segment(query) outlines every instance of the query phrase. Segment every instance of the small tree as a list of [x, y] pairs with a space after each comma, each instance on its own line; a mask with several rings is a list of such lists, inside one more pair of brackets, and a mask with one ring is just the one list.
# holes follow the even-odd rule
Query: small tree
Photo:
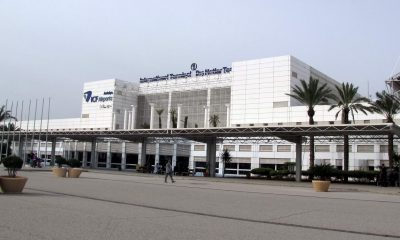
[[[331, 90], [326, 83], [320, 83], [318, 79], [310, 77], [309, 81], [307, 82], [304, 80], [300, 80], [300, 85], [297, 85], [292, 88], [292, 93], [287, 95], [294, 98], [301, 103], [307, 106], [307, 113], [309, 117], [309, 124], [312, 125], [314, 124], [314, 117], [315, 113], [314, 106], [321, 104], [327, 104], [332, 97]], [[315, 154], [314, 149], [314, 145], [315, 141], [313, 135], [310, 135], [310, 143], [309, 147], [310, 157], [310, 161], [309, 165], [310, 167], [314, 166]], [[309, 177], [312, 179], [312, 176]]]
[[164, 110], [165, 109], [157, 109], [156, 111], [159, 117], [159, 126], [160, 130], [162, 127], [162, 123], [161, 116]]
[[329, 164], [324, 164], [320, 165], [315, 165], [312, 167], [311, 167], [309, 171], [311, 172], [316, 179], [326, 181], [330, 181], [331, 177], [335, 175], [336, 170], [334, 167]]
[[226, 164], [231, 162], [232, 158], [230, 153], [228, 149], [225, 148], [222, 153], [220, 157], [221, 157], [223, 164], [223, 178], [225, 174], [225, 168]]
[[20, 157], [13, 155], [8, 157], [7, 157], [2, 160], [2, 163], [7, 170], [9, 178], [10, 177], [16, 177], [16, 175], [17, 171], [21, 169], [23, 164], [23, 160]]
[[1, 108], [0, 106], [0, 122], [2, 122], [6, 120], [11, 119], [17, 120], [17, 118], [11, 115], [11, 111], [5, 109], [5, 105], [4, 104]]
[[60, 169], [64, 163], [65, 165], [67, 162], [65, 158], [61, 156], [56, 156], [55, 162]]
[[80, 168], [81, 166], [81, 162], [79, 160], [75, 159], [70, 159], [67, 161], [67, 165], [68, 165], [72, 168]]
[[[340, 86], [335, 86], [337, 92], [333, 99], [335, 103], [327, 110], [330, 111], [335, 108], [339, 109], [335, 116], [336, 120], [341, 113], [341, 124], [350, 124], [349, 117], [351, 113], [351, 115], [354, 123], [354, 112], [358, 113], [359, 111], [367, 115], [367, 112], [372, 113], [372, 107], [362, 104], [364, 103], [368, 103], [369, 99], [359, 96], [358, 91], [358, 87], [353, 86], [353, 84], [345, 83]], [[345, 134], [343, 135], [344, 149], [343, 153], [344, 167], [343, 171], [348, 172], [349, 164], [349, 135]], [[343, 181], [347, 182], [349, 177], [345, 176]]]
[[184, 128], [187, 128], [188, 124], [188, 116], [185, 116], [183, 123], [184, 121]]
[[173, 107], [170, 111], [170, 114], [172, 115], [170, 115], [172, 123], [172, 128], [177, 128], [177, 110], [174, 108]]
[[217, 127], [220, 122], [219, 115], [215, 114], [211, 116], [210, 117], [209, 121], [210, 123], [213, 127]]
[[[376, 93], [376, 97], [377, 99], [373, 102], [371, 104], [372, 110], [375, 112], [385, 116], [387, 124], [388, 123], [394, 123], [394, 119], [396, 114], [400, 113], [400, 102], [392, 95], [391, 95], [385, 91], [381, 91], [383, 92], [378, 92]], [[389, 135], [388, 133], [388, 151], [389, 167], [392, 168], [393, 166], [393, 161], [394, 157], [393, 155], [394, 135], [390, 133]]]

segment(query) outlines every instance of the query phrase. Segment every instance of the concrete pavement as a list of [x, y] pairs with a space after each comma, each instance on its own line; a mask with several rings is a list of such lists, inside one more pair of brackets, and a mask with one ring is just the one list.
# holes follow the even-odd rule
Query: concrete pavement
[[19, 174], [29, 178], [24, 194], [17, 195], [0, 194], [0, 239], [104, 239], [295, 239], [400, 239], [398, 215], [400, 211], [400, 196], [398, 188], [384, 188], [382, 193], [371, 191], [380, 188], [373, 186], [343, 185], [333, 186], [333, 191], [326, 193], [316, 193], [311, 188], [310, 183], [274, 182], [275, 186], [258, 180], [238, 179], [219, 179], [184, 177], [176, 177], [177, 183], [165, 183], [162, 175], [139, 174], [98, 170], [94, 171], [84, 172], [81, 179], [71, 179], [57, 178], [47, 171], [23, 171]]

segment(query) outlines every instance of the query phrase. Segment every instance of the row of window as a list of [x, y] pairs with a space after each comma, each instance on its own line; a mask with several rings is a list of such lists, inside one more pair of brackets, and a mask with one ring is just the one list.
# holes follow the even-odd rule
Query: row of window
[[[374, 145], [357, 145], [356, 148], [357, 148], [356, 152], [363, 153], [371, 153], [375, 152], [374, 149]], [[292, 152], [292, 145], [277, 145], [276, 152]], [[330, 152], [331, 145], [315, 145], [315, 152]], [[273, 152], [273, 145], [259, 145], [258, 152]], [[252, 152], [252, 145], [239, 145], [238, 152]], [[194, 145], [194, 151], [205, 151], [206, 145]], [[379, 152], [384, 153], [388, 152], [388, 145], [379, 145]], [[235, 151], [235, 145], [223, 145], [221, 149], [226, 149], [230, 151]], [[336, 152], [344, 152], [344, 145], [336, 145]], [[306, 146], [302, 146], [302, 152], [309, 152], [309, 145], [304, 145]], [[349, 145], [349, 152], [353, 152], [352, 145]], [[398, 146], [394, 144], [394, 151], [398, 151]], [[217, 151], [220, 151], [220, 145], [217, 145]]]

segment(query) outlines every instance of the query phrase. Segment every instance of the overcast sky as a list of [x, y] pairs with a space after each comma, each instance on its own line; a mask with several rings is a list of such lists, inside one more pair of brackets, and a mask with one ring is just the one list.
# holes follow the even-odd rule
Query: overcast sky
[[0, 104], [10, 101], [50, 98], [52, 102], [51, 118], [68, 118], [79, 117], [81, 108], [83, 82], [114, 78], [135, 82], [141, 77], [151, 77], [155, 75], [188, 71], [191, 63], [196, 62], [199, 69], [228, 66], [235, 61], [263, 58], [290, 54], [341, 82], [350, 82], [360, 87], [360, 93], [366, 96], [369, 89], [370, 94], [386, 89], [384, 82], [392, 73], [400, 71], [400, 37], [399, 18], [400, 0], [357, 1], [345, 0], [292, 0], [258, 1], [254, 0], [230, 1], [183, 1], [63, 0], [26, 0], [0, 0]]

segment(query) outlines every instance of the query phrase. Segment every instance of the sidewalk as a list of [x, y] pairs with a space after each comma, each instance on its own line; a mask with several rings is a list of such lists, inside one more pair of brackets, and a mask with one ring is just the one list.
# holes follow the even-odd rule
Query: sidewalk
[[[249, 179], [242, 177], [227, 177], [223, 178], [219, 177], [214, 178], [206, 177], [180, 176], [174, 176], [177, 180], [182, 179], [188, 179], [197, 181], [218, 182], [230, 183], [243, 184], [260, 185], [277, 186], [292, 187], [301, 188], [310, 188], [312, 187], [310, 182], [281, 181], [277, 180], [254, 179]], [[346, 184], [342, 183], [332, 183], [330, 187], [330, 191], [335, 192], [364, 192], [384, 194], [395, 195], [400, 195], [400, 187], [380, 187], [373, 185], [366, 185], [354, 183], [350, 183]], [[108, 174], [113, 175], [124, 175], [142, 177], [146, 177], [151, 178], [160, 177], [160, 175], [144, 173], [138, 173], [133, 170], [131, 171], [121, 171], [101, 169], [94, 169], [86, 168], [85, 171], [96, 173]], [[45, 167], [47, 168], [25, 168], [20, 171], [51, 171], [51, 168]]]

